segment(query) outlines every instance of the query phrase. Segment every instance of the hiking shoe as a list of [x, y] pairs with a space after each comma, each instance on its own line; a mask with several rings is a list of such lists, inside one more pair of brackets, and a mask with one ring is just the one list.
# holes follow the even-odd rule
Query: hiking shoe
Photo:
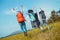
[[48, 27], [48, 30], [50, 30], [50, 27]]
[[40, 27], [41, 30], [43, 30], [43, 27]]
[[24, 32], [24, 35], [27, 36], [27, 32]]

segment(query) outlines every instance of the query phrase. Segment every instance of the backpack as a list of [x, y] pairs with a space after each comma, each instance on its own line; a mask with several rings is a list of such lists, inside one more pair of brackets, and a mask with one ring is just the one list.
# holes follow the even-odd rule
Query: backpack
[[17, 16], [17, 21], [20, 23], [25, 21], [24, 17], [22, 13], [23, 12], [18, 12], [16, 16]]
[[46, 19], [46, 17], [44, 13], [42, 13], [42, 19]]
[[42, 19], [46, 19], [46, 17], [43, 10], [42, 10], [38, 13], [41, 14]]

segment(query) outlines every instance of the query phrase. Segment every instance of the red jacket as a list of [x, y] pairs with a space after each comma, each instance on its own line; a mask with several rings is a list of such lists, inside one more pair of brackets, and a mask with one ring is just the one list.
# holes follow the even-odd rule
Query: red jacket
[[23, 12], [18, 12], [16, 16], [17, 17], [17, 21], [20, 23], [25, 21], [24, 17], [22, 13]]

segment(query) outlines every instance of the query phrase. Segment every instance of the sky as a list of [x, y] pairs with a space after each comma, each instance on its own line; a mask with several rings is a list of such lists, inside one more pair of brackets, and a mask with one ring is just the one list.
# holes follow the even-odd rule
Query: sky
[[[29, 20], [29, 16], [26, 14], [28, 10], [29, 9], [33, 9], [34, 7], [34, 12], [36, 12], [36, 9], [38, 13], [40, 10], [40, 8], [44, 10], [47, 17], [47, 20], [50, 16], [50, 12], [53, 10], [57, 11], [60, 10], [60, 0], [0, 0], [0, 37], [3, 37], [8, 35], [16, 31], [20, 30], [21, 32], [20, 26], [17, 21], [16, 17], [16, 13], [18, 12], [15, 12], [18, 11], [23, 10], [19, 7], [22, 5], [23, 5], [23, 9], [24, 17], [25, 17], [27, 21], [26, 20], [27, 29], [31, 29], [32, 28]], [[11, 9], [14, 8], [17, 10], [15, 11], [14, 11]]]

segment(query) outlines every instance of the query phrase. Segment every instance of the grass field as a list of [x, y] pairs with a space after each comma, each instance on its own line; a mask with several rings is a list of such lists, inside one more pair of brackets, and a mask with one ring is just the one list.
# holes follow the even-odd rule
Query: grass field
[[43, 30], [39, 30], [41, 29], [36, 28], [32, 30], [28, 31], [28, 36], [24, 36], [24, 34], [23, 33], [17, 34], [3, 38], [0, 38], [0, 40], [60, 40], [60, 22], [57, 22], [53, 23], [49, 24], [49, 25], [51, 29], [49, 30], [46, 29], [45, 31]]

